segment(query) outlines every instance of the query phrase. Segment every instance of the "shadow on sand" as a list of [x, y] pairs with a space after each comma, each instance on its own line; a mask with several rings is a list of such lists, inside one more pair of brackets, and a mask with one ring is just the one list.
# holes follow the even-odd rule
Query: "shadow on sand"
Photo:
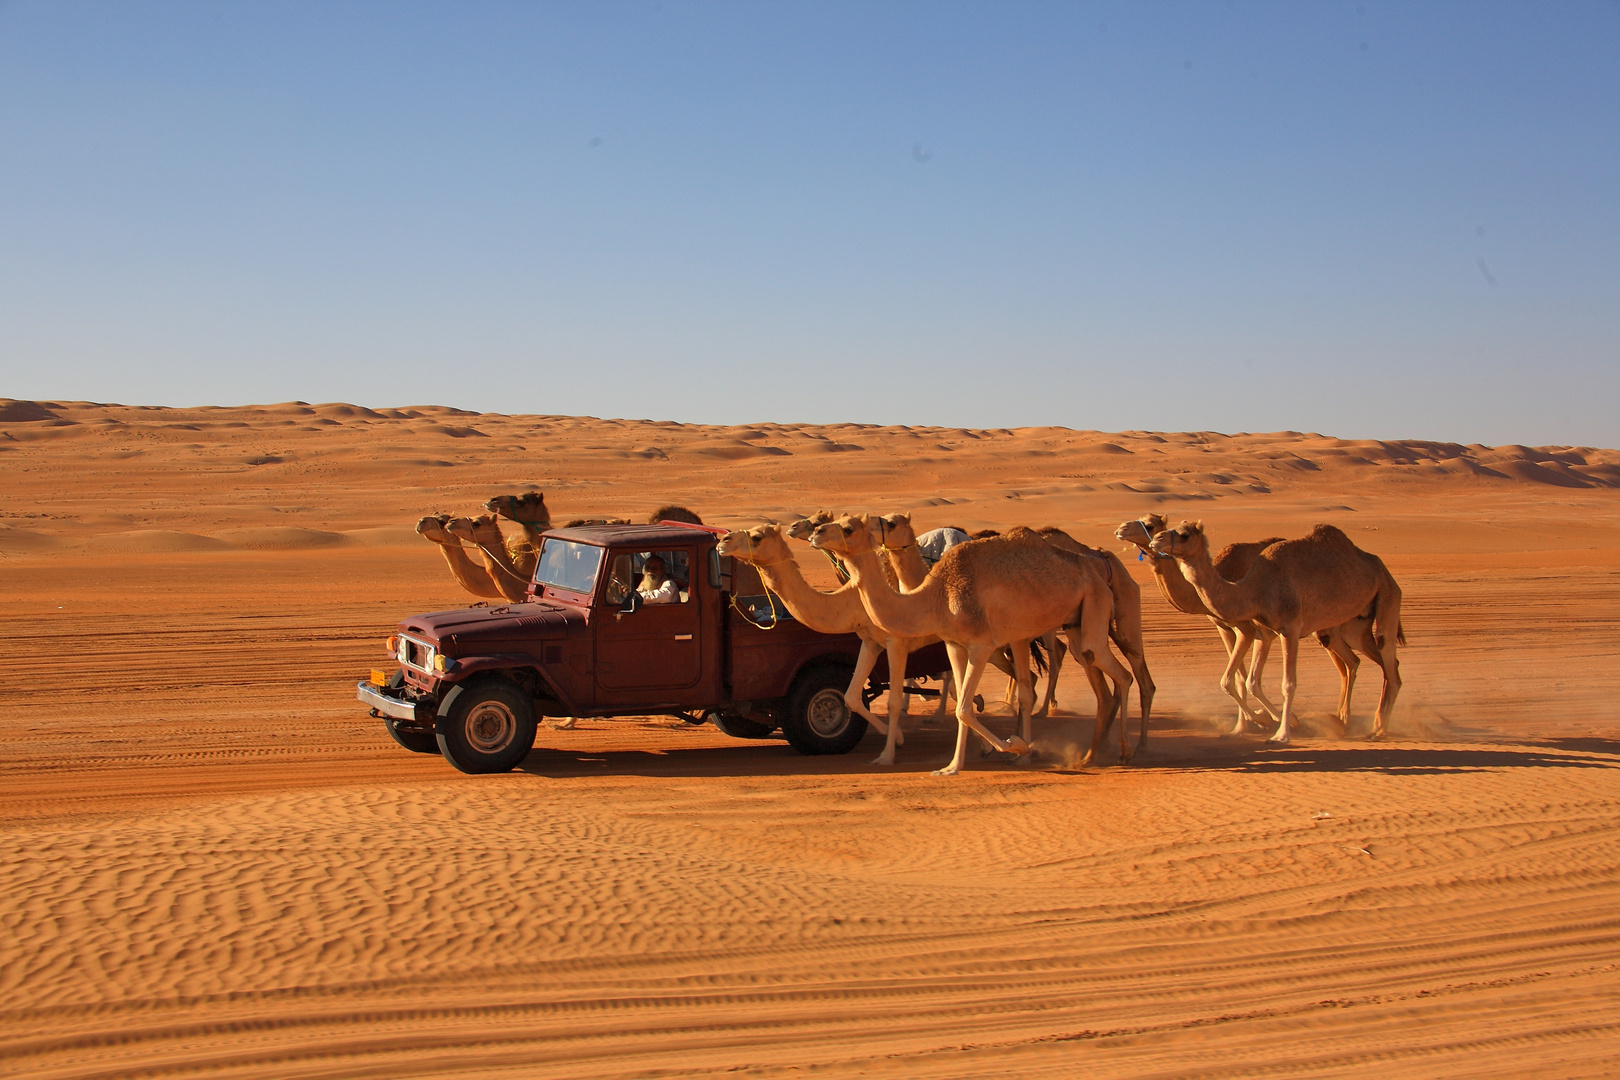
[[[1516, 745], [1510, 740], [1492, 740], [1491, 746], [1406, 746], [1338, 740], [1305, 740], [1274, 748], [1258, 738], [1224, 738], [1211, 734], [1172, 730], [1159, 732], [1127, 769], [1227, 771], [1249, 773], [1334, 773], [1381, 772], [1396, 775], [1466, 773], [1508, 768], [1620, 768], [1620, 741], [1598, 738], [1550, 739]], [[525, 773], [556, 778], [598, 775], [665, 777], [802, 777], [918, 775], [932, 771], [950, 760], [955, 736], [954, 726], [909, 730], [895, 767], [871, 765], [883, 742], [873, 732], [850, 754], [824, 757], [802, 756], [777, 738], [724, 746], [596, 751], [537, 747], [519, 768]], [[1037, 733], [1035, 761], [1027, 764], [970, 749], [968, 771], [1082, 776], [1102, 770], [1119, 770], [1112, 744], [1101, 759], [1083, 771], [1042, 753], [1042, 740]]]

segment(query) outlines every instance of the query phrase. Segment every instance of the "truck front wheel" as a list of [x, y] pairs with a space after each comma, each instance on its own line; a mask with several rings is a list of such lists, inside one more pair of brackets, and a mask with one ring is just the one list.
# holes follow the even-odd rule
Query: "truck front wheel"
[[401, 720], [391, 717], [384, 717], [384, 723], [389, 733], [396, 743], [406, 749], [417, 753], [436, 754], [441, 753], [435, 735], [403, 728]]
[[865, 719], [850, 712], [845, 702], [845, 695], [853, 670], [843, 666], [828, 665], [812, 668], [801, 674], [787, 698], [780, 724], [782, 734], [798, 752], [808, 755], [844, 754], [853, 749], [865, 735], [868, 726]]
[[536, 719], [527, 694], [514, 684], [502, 678], [485, 678], [474, 684], [465, 686], [446, 713], [436, 719], [436, 739], [439, 750], [449, 763], [464, 773], [475, 774], [506, 772], [518, 765], [532, 749], [536, 733]]

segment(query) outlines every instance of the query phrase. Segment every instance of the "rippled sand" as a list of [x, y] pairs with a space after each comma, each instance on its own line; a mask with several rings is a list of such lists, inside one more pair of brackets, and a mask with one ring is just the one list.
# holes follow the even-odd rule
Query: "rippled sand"
[[[1346, 441], [1289, 433], [1252, 436], [785, 426], [737, 428], [300, 405], [205, 411], [0, 402], [0, 607], [9, 630], [0, 732], [0, 1074], [29, 1077], [766, 1076], [1607, 1075], [1620, 1069], [1620, 521], [1620, 452]], [[1349, 738], [1332, 721], [1338, 678], [1315, 645], [1302, 658], [1303, 736], [1285, 750], [1213, 734], [1230, 711], [1213, 686], [1223, 661], [1213, 631], [1165, 606], [1141, 565], [1150, 664], [1160, 687], [1149, 750], [1130, 767], [1022, 768], [972, 758], [964, 776], [934, 779], [953, 738], [917, 702], [897, 768], [866, 765], [876, 748], [819, 760], [661, 718], [581, 721], [574, 731], [546, 730], [520, 772], [477, 779], [397, 748], [351, 697], [397, 617], [466, 601], [411, 523], [428, 509], [471, 510], [489, 493], [539, 485], [557, 517], [644, 513], [673, 497], [719, 523], [749, 523], [823, 507], [915, 509], [920, 527], [1059, 523], [1085, 541], [1113, 546], [1112, 526], [1149, 509], [1204, 520], [1217, 544], [1334, 522], [1386, 560], [1405, 589], [1404, 690], [1388, 742], [1364, 742], [1378, 680], [1364, 668]], [[1089, 739], [1090, 694], [1077, 678], [1060, 691], [1061, 715], [1036, 729], [1048, 749]]]

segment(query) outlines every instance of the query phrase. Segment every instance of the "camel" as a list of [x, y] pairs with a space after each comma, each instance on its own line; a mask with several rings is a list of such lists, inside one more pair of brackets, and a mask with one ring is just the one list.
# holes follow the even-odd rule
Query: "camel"
[[445, 531], [451, 519], [449, 515], [427, 515], [416, 523], [416, 532], [437, 545], [457, 583], [477, 597], [500, 598], [504, 595], [484, 567], [469, 557], [459, 538]]
[[[1138, 688], [1141, 722], [1137, 752], [1145, 747], [1152, 703], [1156, 690], [1146, 663], [1142, 629], [1140, 588], [1129, 575], [1121, 561], [1112, 553], [1083, 544], [1061, 529], [1048, 526], [1035, 531], [1046, 541], [1062, 549], [1099, 560], [1104, 564], [1114, 604], [1114, 620], [1110, 628], [1110, 636], [1131, 666]], [[1051, 662], [1046, 699], [1035, 715], [1045, 717], [1048, 706], [1055, 701], [1055, 691], [1063, 654], [1056, 648], [1053, 634], [1045, 643]], [[1109, 691], [1098, 669], [1082, 660], [1089, 681], [1102, 709]], [[973, 535], [978, 538], [997, 535], [996, 531], [987, 529]]]
[[[1169, 528], [1164, 516], [1150, 513], [1121, 525], [1115, 532], [1117, 538], [1133, 544], [1153, 560], [1150, 566], [1167, 602], [1182, 613], [1207, 616], [1220, 634], [1228, 657], [1230, 678], [1222, 688], [1238, 702], [1239, 713], [1231, 735], [1243, 734], [1245, 722], [1261, 723], [1247, 703], [1246, 694], [1252, 694], [1274, 723], [1281, 722], [1276, 708], [1263, 692], [1261, 678], [1274, 635], [1264, 627], [1253, 624], [1255, 646], [1247, 680], [1239, 678], [1244, 656], [1232, 657], [1237, 645], [1237, 633], [1207, 610], [1192, 583], [1183, 575], [1176, 560], [1152, 551], [1152, 538]], [[1337, 716], [1344, 728], [1348, 728], [1354, 684], [1359, 666], [1358, 649], [1377, 663], [1381, 663], [1371, 620], [1358, 617], [1336, 628], [1316, 634], [1318, 641], [1330, 654], [1341, 677], [1341, 697]], [[1230, 582], [1245, 577], [1261, 550], [1285, 538], [1274, 537], [1255, 542], [1235, 543], [1224, 548], [1212, 560], [1217, 573]]]
[[[1204, 605], [1192, 583], [1183, 575], [1174, 559], [1152, 551], [1152, 538], [1169, 528], [1166, 519], [1160, 514], [1146, 514], [1137, 520], [1124, 523], [1114, 532], [1117, 538], [1135, 545], [1152, 560], [1150, 567], [1165, 599], [1173, 608], [1186, 614], [1207, 616], [1219, 634], [1228, 657], [1228, 666], [1223, 675], [1221, 687], [1238, 705], [1238, 717], [1230, 735], [1243, 734], [1246, 723], [1261, 723], [1261, 719], [1250, 706], [1248, 698], [1251, 694], [1274, 723], [1280, 722], [1280, 714], [1263, 690], [1260, 679], [1274, 635], [1262, 627], [1253, 627], [1247, 640], [1257, 642], [1246, 681], [1241, 675], [1242, 666], [1249, 656], [1248, 648], [1234, 658], [1238, 637], [1237, 630], [1211, 613]], [[1215, 559], [1216, 571], [1231, 581], [1245, 575], [1260, 551], [1284, 538], [1273, 537], [1262, 541], [1232, 544], [1223, 549]]]
[[480, 552], [486, 572], [495, 585], [501, 597], [511, 602], [525, 602], [538, 556], [538, 547], [529, 543], [526, 538], [508, 538], [502, 532], [494, 514], [484, 514], [473, 518], [452, 518], [445, 524], [445, 531], [456, 538], [471, 543]]
[[[826, 634], [856, 633], [862, 641], [857, 663], [844, 697], [849, 710], [863, 717], [886, 736], [885, 748], [872, 764], [894, 765], [897, 746], [904, 744], [900, 715], [904, 696], [898, 691], [910, 653], [939, 639], [927, 636], [903, 638], [879, 628], [865, 609], [853, 584], [846, 584], [828, 594], [809, 586], [786, 542], [783, 528], [770, 524], [727, 533], [717, 544], [718, 553], [753, 565], [766, 585], [780, 597], [794, 618], [811, 629]], [[880, 653], [888, 656], [890, 683], [887, 721], [880, 720], [865, 707], [861, 693]]]
[[[1146, 663], [1142, 624], [1141, 590], [1116, 554], [1083, 544], [1062, 530], [1054, 527], [1044, 527], [1036, 531], [1044, 540], [1060, 548], [1101, 561], [1106, 568], [1106, 575], [1113, 601], [1113, 620], [1110, 626], [1110, 636], [1131, 668], [1137, 686], [1141, 722], [1137, 752], [1145, 747], [1156, 688]], [[1094, 667], [1088, 667], [1088, 676], [1094, 688], [1101, 684]], [[1057, 662], [1054, 656], [1054, 682]]]
[[[868, 614], [878, 626], [905, 637], [938, 636], [946, 642], [958, 691], [956, 748], [952, 761], [935, 775], [955, 775], [964, 764], [970, 729], [998, 751], [1023, 755], [1029, 750], [1033, 693], [1028, 666], [1028, 643], [1057, 627], [1075, 626], [1079, 632], [1079, 650], [1114, 681], [1121, 707], [1132, 677], [1108, 649], [1108, 627], [1112, 619], [1112, 597], [1097, 561], [1058, 549], [1027, 529], [950, 548], [915, 591], [898, 592], [882, 579], [867, 517], [853, 516], [820, 526], [812, 535], [812, 545], [841, 555]], [[1018, 677], [1021, 733], [1004, 742], [984, 727], [974, 712], [972, 700], [991, 654], [1003, 645], [1011, 645]], [[1099, 715], [1097, 733], [1085, 762], [1091, 761], [1114, 710], [1106, 717]], [[1122, 740], [1120, 757], [1128, 761], [1130, 747]]]
[[[921, 538], [914, 531], [911, 513], [887, 514], [871, 519], [884, 560], [894, 569], [894, 581], [901, 590], [910, 591], [918, 588], [932, 567], [922, 554]], [[1044, 719], [1054, 701], [1057, 673], [1062, 664], [1055, 630], [1040, 639], [1048, 658], [1046, 692], [1042, 703], [1032, 714]], [[990, 663], [1009, 677], [1009, 695], [1016, 690], [1016, 678], [1010, 649], [1004, 647], [993, 654]], [[934, 719], [943, 716], [946, 708], [946, 693], [942, 692]], [[940, 529], [924, 535], [943, 533], [957, 533], [966, 538], [967, 533], [957, 529]], [[940, 548], [941, 555], [963, 540], [953, 540]]]
[[[914, 550], [911, 554], [917, 558], [903, 558], [884, 543], [882, 566], [885, 578], [894, 587], [915, 587], [926, 575], [930, 566]], [[785, 532], [788, 537], [808, 542], [815, 529], [836, 519], [836, 515], [828, 511], [819, 511], [809, 516], [798, 519], [787, 526]], [[941, 678], [941, 685], [936, 712], [924, 722], [936, 722], [943, 718], [947, 710], [949, 698], [954, 691], [954, 684], [949, 676]], [[822, 550], [842, 584], [849, 582], [849, 573], [837, 556], [830, 551]], [[1010, 659], [1003, 661], [999, 655], [993, 662], [1009, 676], [1013, 675]], [[901, 714], [908, 712], [909, 700], [902, 697]], [[920, 680], [907, 679], [904, 685], [914, 688]], [[946, 532], [952, 530], [936, 530], [933, 532]]]
[[[553, 526], [542, 492], [533, 490], [519, 495], [494, 495], [483, 506], [488, 513], [475, 518], [457, 518], [442, 514], [428, 515], [417, 521], [416, 532], [438, 545], [457, 583], [478, 597], [524, 601], [543, 533]], [[670, 520], [702, 525], [701, 517], [686, 508], [670, 504], [653, 511], [648, 523]], [[564, 527], [592, 524], [625, 524], [625, 518], [597, 518], [569, 520]], [[495, 518], [504, 518], [517, 524], [523, 534], [521, 538], [508, 538], [502, 533]], [[462, 541], [471, 542], [481, 555], [482, 567], [470, 558]]]
[[676, 505], [667, 505], [654, 510], [648, 518], [648, 524], [657, 524], [664, 521], [672, 521], [698, 525], [704, 524], [701, 518], [695, 513], [684, 507]]
[[1381, 739], [1401, 685], [1396, 645], [1405, 638], [1400, 626], [1402, 591], [1379, 558], [1356, 547], [1342, 531], [1330, 525], [1317, 525], [1308, 537], [1274, 543], [1262, 550], [1244, 577], [1231, 582], [1215, 571], [1202, 523], [1187, 523], [1156, 535], [1151, 550], [1174, 557], [1195, 588], [1204, 607], [1238, 633], [1238, 650], [1245, 650], [1252, 633], [1250, 622], [1281, 637], [1284, 647], [1283, 703], [1278, 728], [1269, 741], [1287, 744], [1297, 678], [1298, 647], [1301, 637], [1332, 632], [1356, 619], [1371, 619], [1374, 651], [1385, 676], [1371, 738]]

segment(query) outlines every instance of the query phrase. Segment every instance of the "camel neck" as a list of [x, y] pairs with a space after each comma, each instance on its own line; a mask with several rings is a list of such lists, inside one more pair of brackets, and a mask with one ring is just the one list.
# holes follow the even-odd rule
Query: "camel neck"
[[1189, 615], [1208, 615], [1209, 611], [1199, 595], [1197, 588], [1187, 577], [1179, 560], [1149, 551], [1150, 567], [1165, 599], [1175, 609]]
[[1249, 621], [1255, 615], [1254, 606], [1249, 601], [1242, 583], [1230, 582], [1220, 576], [1214, 567], [1206, 548], [1194, 556], [1177, 556], [1178, 566], [1193, 585], [1208, 612], [1223, 622], [1231, 624]]
[[790, 558], [766, 562], [752, 562], [767, 587], [778, 594], [794, 618], [811, 629], [824, 633], [842, 633], [851, 631], [848, 606], [834, 594], [823, 593], [809, 585], [795, 560]]
[[916, 589], [927, 575], [928, 571], [915, 542], [897, 548], [885, 545], [883, 549], [901, 588], [908, 590]]
[[883, 576], [881, 563], [875, 551], [869, 549], [858, 552], [845, 552], [844, 557], [854, 585], [868, 614], [877, 625], [889, 633], [901, 637], [919, 637], [933, 633], [932, 624], [926, 617], [929, 613], [927, 602], [914, 593], [899, 593]]

